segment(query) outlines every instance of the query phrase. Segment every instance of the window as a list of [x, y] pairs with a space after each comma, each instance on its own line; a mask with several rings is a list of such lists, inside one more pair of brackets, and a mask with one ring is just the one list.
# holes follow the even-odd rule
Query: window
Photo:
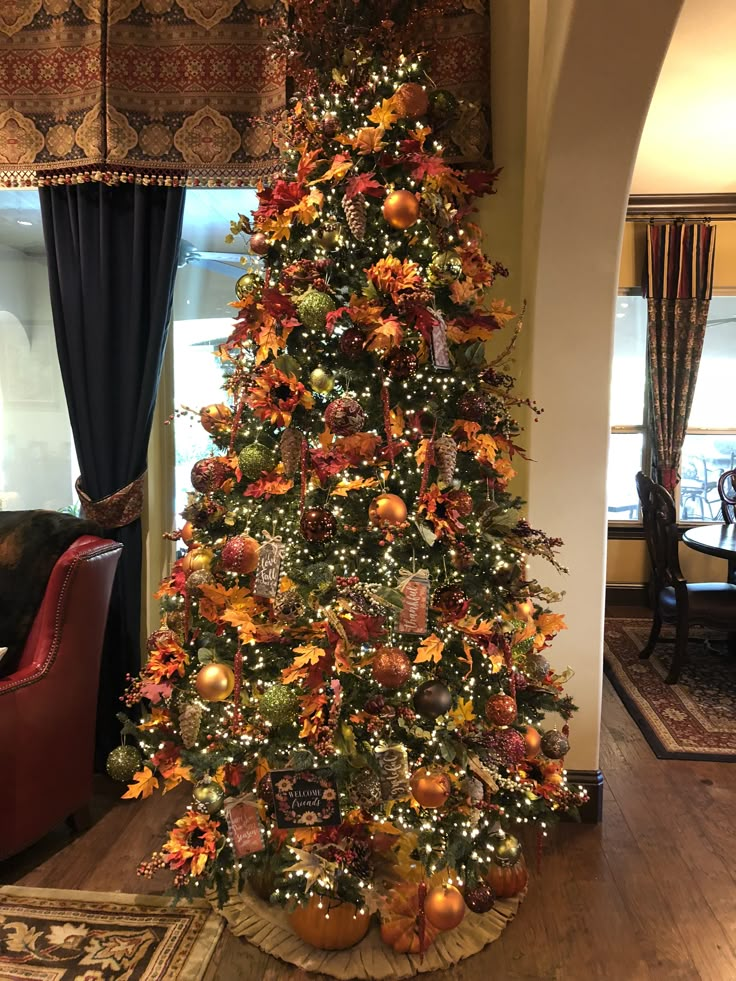
[[[686, 523], [720, 521], [720, 504], [717, 491], [718, 478], [723, 471], [736, 466], [736, 414], [731, 393], [736, 367], [736, 296], [714, 296], [711, 301], [704, 345], [680, 468], [681, 480], [675, 494], [679, 520]], [[608, 516], [610, 522], [632, 522], [640, 519], [634, 479], [638, 469], [647, 470], [651, 454], [646, 423], [646, 300], [640, 296], [622, 295], [617, 300], [611, 391], [611, 431], [607, 476]]]
[[30, 190], [15, 191], [5, 190], [0, 196], [0, 510], [20, 510], [40, 508], [66, 510], [75, 508], [74, 480], [78, 472], [54, 338], [38, 193]]
[[223, 401], [221, 367], [213, 352], [231, 333], [234, 310], [228, 305], [235, 297], [235, 282], [245, 272], [239, 258], [246, 250], [244, 241], [239, 239], [229, 245], [224, 242], [232, 220], [240, 213], [248, 214], [257, 204], [255, 190], [196, 189], [187, 191], [185, 205], [179, 264], [175, 285], [173, 319], [174, 404], [179, 412], [175, 417], [174, 430], [176, 460], [175, 487], [175, 513], [179, 514], [186, 504], [187, 493], [191, 488], [190, 470], [196, 461], [210, 452], [209, 437], [199, 423], [198, 410], [204, 405]]

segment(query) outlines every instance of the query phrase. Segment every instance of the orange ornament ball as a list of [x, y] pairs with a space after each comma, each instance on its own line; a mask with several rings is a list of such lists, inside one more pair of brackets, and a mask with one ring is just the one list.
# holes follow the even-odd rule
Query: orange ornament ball
[[412, 666], [410, 659], [400, 648], [392, 647], [380, 648], [372, 662], [373, 676], [376, 682], [386, 688], [399, 689], [411, 676]]
[[200, 420], [203, 427], [210, 434], [220, 433], [228, 430], [232, 420], [232, 413], [229, 407], [225, 404], [220, 403], [206, 406], [200, 409]]
[[438, 929], [444, 931], [453, 929], [459, 925], [465, 915], [465, 902], [462, 893], [453, 885], [436, 887], [430, 889], [426, 897], [424, 906], [426, 919]]
[[196, 571], [204, 570], [208, 570], [214, 560], [214, 554], [211, 549], [194, 547], [181, 559], [181, 569], [188, 575]]
[[191, 545], [194, 539], [194, 527], [190, 521], [187, 521], [182, 527], [180, 533], [181, 540], [187, 545]]
[[373, 524], [381, 526], [399, 526], [407, 519], [407, 507], [403, 500], [397, 495], [389, 493], [383, 493], [374, 498], [369, 507], [369, 518]]
[[229, 571], [244, 574], [252, 573], [258, 565], [259, 545], [258, 541], [246, 535], [240, 535], [229, 539], [222, 550], [222, 561], [225, 568]]
[[448, 776], [444, 773], [425, 768], [421, 768], [412, 774], [410, 784], [413, 797], [421, 806], [428, 808], [435, 808], [442, 807], [449, 798], [451, 791], [451, 784]]
[[485, 713], [487, 720], [491, 723], [498, 726], [507, 726], [515, 721], [517, 714], [517, 707], [515, 699], [509, 695], [499, 694], [491, 697], [486, 704]]
[[382, 210], [385, 220], [393, 227], [400, 230], [405, 230], [415, 224], [419, 217], [420, 206], [417, 197], [411, 192], [407, 190], [396, 190], [389, 193], [385, 199]]
[[401, 117], [415, 119], [425, 114], [429, 106], [429, 98], [427, 92], [419, 83], [408, 82], [401, 85], [394, 95], [394, 103]]
[[205, 665], [196, 673], [195, 686], [198, 694], [207, 701], [214, 702], [226, 700], [234, 689], [234, 674], [232, 669], [227, 665], [217, 662], [213, 662]]
[[539, 755], [541, 744], [541, 735], [533, 726], [527, 726], [524, 736], [524, 741], [528, 758], [533, 758]]

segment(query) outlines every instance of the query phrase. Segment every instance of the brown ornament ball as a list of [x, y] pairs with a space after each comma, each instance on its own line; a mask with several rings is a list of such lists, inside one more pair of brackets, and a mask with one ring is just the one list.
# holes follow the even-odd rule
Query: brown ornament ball
[[387, 195], [382, 208], [383, 217], [391, 226], [399, 230], [406, 230], [416, 223], [419, 217], [420, 207], [417, 197], [411, 192], [407, 190], [394, 190]]
[[234, 689], [234, 674], [230, 666], [217, 662], [212, 662], [203, 666], [197, 673], [195, 681], [195, 686], [199, 695], [207, 701], [215, 702], [227, 699]]
[[193, 465], [191, 472], [191, 484], [199, 493], [210, 493], [220, 488], [230, 473], [230, 469], [224, 462], [213, 457], [209, 457], [198, 461]]
[[191, 573], [187, 579], [187, 588], [190, 594], [198, 595], [201, 591], [201, 587], [205, 585], [213, 585], [215, 581], [214, 577], [208, 569], [200, 569]]
[[433, 598], [433, 608], [453, 620], [459, 619], [464, 616], [468, 609], [470, 604], [469, 600], [463, 588], [458, 584], [449, 583], [440, 587], [435, 591]]
[[263, 256], [268, 252], [269, 246], [269, 242], [265, 234], [261, 232], [254, 232], [249, 239], [249, 246], [251, 253], [259, 256]]
[[555, 729], [545, 731], [541, 739], [541, 749], [543, 753], [548, 759], [557, 760], [562, 759], [569, 751], [570, 746], [569, 741], [563, 733]]
[[414, 376], [418, 367], [418, 359], [416, 354], [410, 349], [406, 347], [398, 347], [391, 350], [384, 360], [384, 364], [390, 376], [397, 380], [405, 380]]
[[341, 354], [348, 358], [353, 359], [358, 357], [363, 353], [365, 344], [365, 336], [360, 328], [354, 326], [347, 329], [339, 338], [338, 345]]
[[361, 431], [366, 419], [365, 412], [358, 401], [349, 397], [341, 397], [329, 403], [324, 414], [325, 423], [332, 433], [341, 436], [353, 435]]
[[199, 547], [191, 549], [180, 561], [180, 568], [187, 574], [202, 570], [208, 570], [214, 560], [214, 554], [211, 549]]
[[482, 393], [474, 391], [468, 391], [459, 398], [457, 404], [457, 409], [458, 417], [460, 418], [478, 422], [482, 421], [487, 411], [487, 402]]
[[480, 882], [471, 888], [465, 890], [465, 903], [472, 912], [479, 914], [486, 913], [492, 909], [495, 901], [495, 897], [492, 888], [486, 883]]
[[232, 421], [232, 413], [230, 408], [225, 404], [220, 403], [205, 406], [200, 409], [200, 420], [201, 424], [206, 431], [211, 434], [217, 434], [229, 431], [230, 425]]
[[425, 915], [430, 924], [443, 931], [451, 930], [459, 925], [465, 914], [465, 901], [460, 891], [454, 885], [434, 887], [428, 891], [424, 905]]
[[420, 685], [413, 697], [413, 705], [416, 712], [424, 718], [434, 719], [447, 712], [452, 706], [452, 697], [450, 691], [442, 682], [432, 679]]
[[443, 806], [449, 798], [451, 791], [451, 784], [449, 778], [445, 773], [438, 771], [433, 771], [427, 768], [421, 768], [412, 774], [410, 784], [413, 797], [421, 806], [428, 808], [437, 808]]
[[445, 493], [445, 498], [450, 501], [453, 509], [462, 517], [467, 517], [473, 512], [473, 499], [469, 492], [463, 489], [453, 489]]
[[[187, 614], [184, 609], [170, 610], [166, 615], [166, 625], [181, 639], [185, 637], [187, 626]], [[192, 576], [201, 575], [211, 575], [205, 571], [202, 573], [194, 573], [187, 579], [187, 587], [191, 592], [191, 582]]]
[[420, 84], [413, 82], [408, 82], [401, 85], [394, 94], [394, 103], [401, 118], [415, 119], [427, 113], [429, 105], [429, 97], [427, 92]]
[[412, 667], [411, 661], [404, 651], [395, 647], [384, 647], [378, 651], [372, 663], [372, 670], [375, 681], [385, 688], [398, 689], [411, 677]]
[[526, 752], [528, 757], [532, 759], [539, 755], [541, 744], [541, 735], [538, 730], [531, 726], [527, 726], [525, 731], [524, 738]]
[[403, 524], [407, 517], [407, 507], [403, 500], [397, 495], [389, 493], [383, 493], [374, 498], [369, 507], [369, 518], [372, 523], [379, 526], [397, 526]]
[[497, 694], [488, 699], [485, 709], [485, 713], [486, 719], [494, 725], [503, 726], [511, 725], [517, 716], [517, 707], [515, 699], [512, 696], [503, 694]]
[[307, 541], [317, 543], [325, 542], [332, 539], [337, 529], [337, 523], [333, 514], [324, 508], [316, 506], [307, 509], [303, 512], [300, 523], [300, 529], [303, 536]]
[[257, 568], [260, 545], [256, 539], [246, 535], [240, 535], [229, 539], [222, 550], [221, 556], [224, 567], [229, 571], [244, 574], [252, 573]]

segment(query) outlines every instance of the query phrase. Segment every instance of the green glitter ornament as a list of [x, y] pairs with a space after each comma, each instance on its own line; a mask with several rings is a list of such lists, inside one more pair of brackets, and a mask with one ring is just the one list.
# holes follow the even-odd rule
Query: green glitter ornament
[[294, 689], [283, 685], [274, 685], [266, 690], [260, 700], [258, 707], [260, 713], [263, 718], [274, 726], [279, 726], [295, 721], [299, 704], [299, 697]]
[[133, 780], [135, 773], [140, 770], [142, 763], [142, 756], [138, 749], [131, 745], [121, 745], [112, 750], [107, 757], [106, 768], [108, 775], [116, 781], [127, 783]]
[[296, 303], [297, 310], [299, 318], [304, 326], [312, 330], [321, 330], [325, 328], [327, 315], [336, 309], [332, 298], [328, 295], [310, 287]]
[[274, 465], [273, 453], [268, 447], [260, 443], [253, 443], [245, 446], [240, 453], [238, 459], [240, 469], [244, 477], [249, 480], [256, 480], [260, 478], [264, 471], [270, 471]]

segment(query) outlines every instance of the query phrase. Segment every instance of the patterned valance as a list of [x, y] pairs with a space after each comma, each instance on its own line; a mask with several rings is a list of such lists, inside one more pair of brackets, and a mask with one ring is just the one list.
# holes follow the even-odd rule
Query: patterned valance
[[[177, 186], [241, 186], [267, 179], [280, 167], [274, 137], [286, 100], [286, 64], [269, 51], [268, 40], [275, 28], [283, 31], [288, 17], [286, 0], [0, 0], [0, 187], [29, 187], [94, 180]], [[436, 0], [427, 4], [421, 36], [407, 38], [407, 48], [428, 45], [434, 84], [463, 100], [454, 110], [443, 134], [460, 160], [489, 160], [489, 32], [486, 0]]]

